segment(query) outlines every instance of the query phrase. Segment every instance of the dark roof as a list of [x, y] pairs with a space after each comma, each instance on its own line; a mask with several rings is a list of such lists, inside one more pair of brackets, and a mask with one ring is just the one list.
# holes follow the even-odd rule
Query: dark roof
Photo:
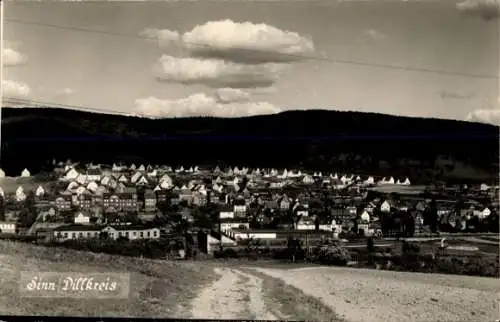
[[102, 174], [102, 170], [100, 169], [88, 169], [87, 172], [88, 175], [100, 175]]
[[103, 226], [95, 225], [88, 225], [70, 224], [72, 225], [67, 225], [58, 227], [53, 230], [55, 231], [98, 231], [102, 230]]
[[154, 228], [158, 228], [159, 230], [159, 227], [156, 227], [148, 225], [107, 225], [110, 227], [120, 231], [135, 230], [145, 230]]

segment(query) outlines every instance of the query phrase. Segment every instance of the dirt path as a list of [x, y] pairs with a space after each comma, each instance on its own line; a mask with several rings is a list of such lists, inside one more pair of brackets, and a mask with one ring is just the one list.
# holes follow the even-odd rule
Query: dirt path
[[191, 304], [191, 314], [192, 318], [215, 319], [245, 319], [268, 320], [276, 320], [278, 318], [270, 312], [266, 307], [262, 292], [262, 280], [254, 275], [247, 274], [235, 269], [223, 268], [215, 268], [215, 272], [222, 277], [200, 293], [198, 297], [193, 300]]

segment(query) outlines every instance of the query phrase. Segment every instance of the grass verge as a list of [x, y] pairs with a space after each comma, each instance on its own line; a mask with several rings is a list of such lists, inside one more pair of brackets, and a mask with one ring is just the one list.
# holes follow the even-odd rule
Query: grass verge
[[[188, 317], [190, 301], [197, 295], [199, 289], [210, 283], [217, 277], [211, 268], [191, 262], [171, 262], [101, 254], [57, 248], [50, 248], [21, 243], [2, 241], [0, 245], [0, 260], [2, 264], [0, 268], [0, 309], [4, 314], [23, 315], [97, 316], [102, 317], [112, 316], [123, 317]], [[39, 271], [92, 273], [103, 272], [130, 274], [130, 296], [126, 299], [104, 299], [36, 298], [19, 298], [19, 273], [22, 269], [33, 272]]]

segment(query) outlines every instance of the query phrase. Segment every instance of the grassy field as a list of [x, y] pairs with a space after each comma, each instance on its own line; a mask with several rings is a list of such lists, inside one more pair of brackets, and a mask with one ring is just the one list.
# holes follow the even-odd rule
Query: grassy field
[[0, 186], [6, 194], [13, 193], [16, 191], [19, 186], [23, 187], [24, 191], [29, 191], [34, 190], [40, 185], [44, 186], [48, 183], [44, 182], [39, 182], [33, 177], [22, 178], [20, 177], [6, 177], [4, 178], [0, 178]]
[[[197, 294], [199, 289], [208, 284], [216, 278], [212, 269], [195, 263], [185, 262], [168, 262], [90, 253], [63, 249], [48, 248], [22, 243], [0, 241], [0, 310], [3, 314], [22, 315], [99, 316], [136, 317], [182, 317], [179, 312], [185, 312], [190, 302]], [[110, 299], [102, 300], [90, 299], [28, 298], [19, 298], [18, 274], [20, 270], [47, 272], [92, 272], [129, 273], [131, 277], [130, 294], [127, 300]]]
[[337, 317], [350, 321], [370, 322], [429, 321], [484, 321], [498, 319], [498, 290], [500, 286], [500, 281], [496, 279], [454, 275], [410, 273], [389, 271], [357, 269], [341, 267], [310, 267], [308, 268], [286, 269], [252, 268], [268, 276], [280, 279], [283, 283], [317, 299], [322, 306], [326, 306], [331, 310], [335, 312]]

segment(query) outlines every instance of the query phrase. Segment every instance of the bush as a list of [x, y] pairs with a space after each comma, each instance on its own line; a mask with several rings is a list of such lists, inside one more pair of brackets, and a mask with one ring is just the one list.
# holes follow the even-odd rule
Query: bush
[[310, 254], [308, 254], [307, 260], [313, 262], [329, 265], [346, 266], [351, 257], [349, 253], [345, 248], [340, 245], [336, 244], [329, 244], [323, 245], [314, 248]]
[[214, 257], [217, 258], [238, 258], [238, 252], [235, 250], [231, 248], [226, 248], [221, 251], [219, 250], [214, 251]]

